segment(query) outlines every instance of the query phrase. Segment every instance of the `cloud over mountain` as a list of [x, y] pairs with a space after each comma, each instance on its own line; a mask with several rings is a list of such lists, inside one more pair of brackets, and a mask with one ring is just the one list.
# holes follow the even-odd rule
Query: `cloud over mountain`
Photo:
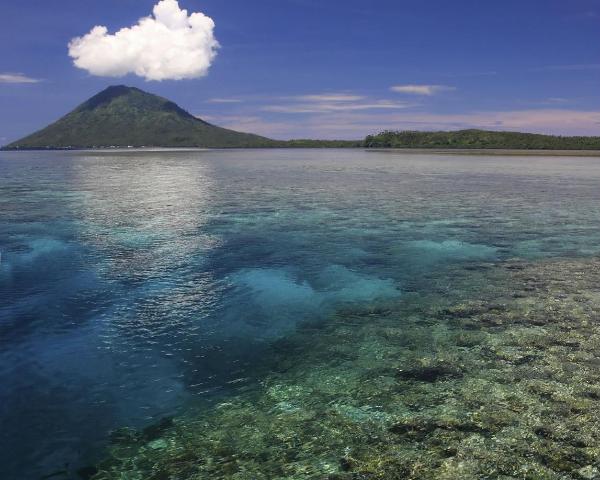
[[88, 71], [91, 75], [117, 77], [132, 73], [148, 80], [185, 79], [201, 77], [206, 75], [216, 55], [219, 45], [214, 35], [215, 24], [211, 18], [199, 12], [194, 12], [188, 15], [188, 11], [180, 8], [177, 0], [161, 0], [153, 7], [153, 15], [139, 19], [137, 24], [110, 34], [105, 26], [96, 26], [86, 35], [72, 39], [68, 46], [70, 55], [74, 60], [75, 66]]

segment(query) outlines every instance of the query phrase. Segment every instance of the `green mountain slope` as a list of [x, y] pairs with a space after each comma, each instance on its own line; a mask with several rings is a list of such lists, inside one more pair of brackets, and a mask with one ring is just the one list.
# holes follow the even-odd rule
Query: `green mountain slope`
[[111, 86], [88, 100], [54, 123], [41, 130], [8, 145], [4, 148], [11, 149], [73, 148], [144, 146], [179, 147], [211, 147], [216, 148], [239, 147], [255, 147], [274, 146], [277, 142], [261, 136], [238, 132], [215, 126], [195, 117], [175, 104], [163, 98], [132, 87], [122, 86]]
[[367, 136], [363, 146], [369, 148], [411, 148], [470, 149], [537, 149], [560, 150], [600, 150], [600, 137], [587, 137], [581, 136], [573, 137], [555, 136], [516, 132], [473, 130], [427, 132], [411, 131], [386, 131], [376, 135]]

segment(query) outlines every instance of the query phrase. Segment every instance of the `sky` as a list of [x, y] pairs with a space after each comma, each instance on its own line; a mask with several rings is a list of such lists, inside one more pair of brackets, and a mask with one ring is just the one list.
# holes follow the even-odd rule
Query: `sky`
[[600, 135], [600, 0], [408, 0], [169, 0], [22, 0], [2, 3], [0, 10], [0, 144], [8, 143], [49, 124], [109, 85], [126, 84], [169, 98], [193, 114], [218, 125], [282, 139], [295, 138], [357, 139], [382, 130], [449, 130], [479, 128], [571, 135]]

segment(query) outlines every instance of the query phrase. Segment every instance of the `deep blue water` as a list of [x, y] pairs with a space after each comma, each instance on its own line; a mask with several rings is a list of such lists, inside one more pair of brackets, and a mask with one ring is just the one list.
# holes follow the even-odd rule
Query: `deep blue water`
[[431, 276], [442, 275], [446, 267], [466, 262], [499, 262], [511, 258], [536, 259], [557, 256], [586, 256], [600, 254], [600, 158], [436, 155], [364, 152], [357, 150], [253, 150], [243, 151], [54, 152], [0, 153], [0, 479], [30, 479], [97, 460], [110, 430], [120, 426], [143, 427], [164, 416], [192, 409], [260, 381], [252, 371], [270, 341], [290, 334], [299, 322], [324, 319], [341, 306], [391, 300], [411, 291], [427, 290]]

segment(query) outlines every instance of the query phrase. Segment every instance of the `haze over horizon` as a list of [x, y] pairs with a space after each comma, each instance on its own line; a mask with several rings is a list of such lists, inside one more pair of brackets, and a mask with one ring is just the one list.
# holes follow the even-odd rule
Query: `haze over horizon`
[[169, 98], [193, 114], [220, 126], [277, 138], [328, 138], [355, 139], [385, 129], [449, 130], [475, 128], [572, 135], [600, 135], [600, 6], [593, 0], [547, 1], [542, 9], [538, 3], [512, 0], [495, 5], [462, 0], [451, 4], [440, 0], [415, 3], [390, 1], [327, 3], [309, 0], [267, 0], [260, 2], [193, 0], [108, 1], [90, 4], [66, 0], [58, 7], [42, 1], [3, 5], [0, 50], [4, 61], [0, 65], [0, 144], [14, 140], [47, 125], [108, 85], [127, 84]]

